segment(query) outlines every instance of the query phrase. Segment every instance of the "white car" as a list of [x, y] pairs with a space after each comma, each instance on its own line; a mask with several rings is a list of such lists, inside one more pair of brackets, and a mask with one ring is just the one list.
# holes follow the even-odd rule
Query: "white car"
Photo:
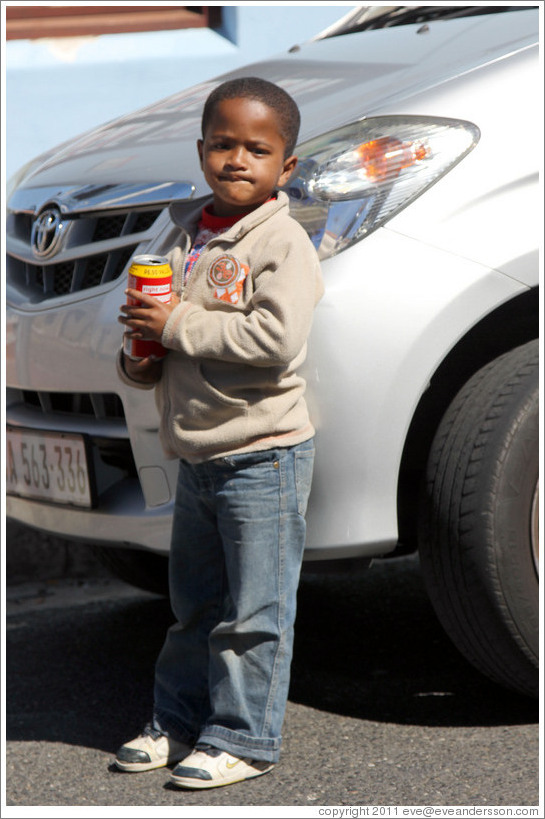
[[431, 599], [449, 635], [474, 666], [502, 684], [532, 697], [538, 686], [538, 248], [541, 224], [538, 166], [542, 150], [537, 6], [362, 6], [319, 37], [280, 56], [196, 86], [64, 144], [31, 162], [13, 179], [7, 208], [7, 513], [12, 519], [71, 540], [90, 541], [125, 580], [157, 590], [164, 586], [177, 463], [163, 459], [157, 436], [158, 420], [152, 393], [129, 389], [117, 378], [115, 360], [123, 331], [117, 320], [131, 257], [138, 253], [165, 254], [179, 237], [167, 211], [170, 202], [208, 193], [195, 150], [202, 104], [212, 87], [229, 76], [258, 75], [281, 85], [294, 96], [302, 112], [298, 171], [288, 185], [293, 215], [304, 225], [320, 253], [327, 292], [316, 312], [305, 370], [310, 408], [316, 429], [317, 461], [308, 518], [307, 561], [332, 561], [335, 568], [418, 550]]

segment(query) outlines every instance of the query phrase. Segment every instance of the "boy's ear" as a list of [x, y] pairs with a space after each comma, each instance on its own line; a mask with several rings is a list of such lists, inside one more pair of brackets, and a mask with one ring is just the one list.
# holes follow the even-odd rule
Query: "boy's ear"
[[197, 143], [197, 149], [199, 157], [201, 169], [202, 169], [203, 163], [203, 140], [198, 138]]
[[297, 165], [298, 160], [297, 156], [293, 155], [285, 159], [283, 166], [283, 170], [280, 177], [278, 182], [278, 186], [281, 187], [286, 184], [294, 172]]

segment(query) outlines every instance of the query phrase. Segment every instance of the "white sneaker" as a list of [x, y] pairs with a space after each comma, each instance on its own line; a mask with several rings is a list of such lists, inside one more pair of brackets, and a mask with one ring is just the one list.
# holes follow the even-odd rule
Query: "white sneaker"
[[223, 786], [262, 775], [272, 770], [274, 764], [269, 762], [252, 760], [248, 758], [237, 758], [229, 753], [209, 746], [206, 750], [195, 750], [191, 753], [177, 765], [170, 775], [170, 782], [179, 787], [194, 789], [202, 789]]
[[168, 737], [150, 726], [146, 726], [141, 735], [133, 740], [125, 744], [118, 750], [114, 763], [121, 770], [127, 772], [140, 772], [162, 767], [172, 763], [178, 762], [191, 753], [191, 746]]

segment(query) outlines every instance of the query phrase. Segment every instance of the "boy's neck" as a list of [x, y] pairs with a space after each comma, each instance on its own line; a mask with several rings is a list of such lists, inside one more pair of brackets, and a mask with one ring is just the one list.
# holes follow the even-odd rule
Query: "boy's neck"
[[208, 213], [218, 219], [233, 219], [236, 221], [258, 209], [264, 203], [275, 200], [277, 197], [276, 191], [273, 191], [269, 197], [261, 203], [247, 209], [243, 209], [238, 212], [222, 213], [221, 205], [219, 209], [220, 213], [214, 202], [205, 207]]

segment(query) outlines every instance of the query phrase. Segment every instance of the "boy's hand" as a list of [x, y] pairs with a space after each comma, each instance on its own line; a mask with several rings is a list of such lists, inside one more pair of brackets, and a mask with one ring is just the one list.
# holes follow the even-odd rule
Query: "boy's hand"
[[123, 367], [129, 378], [142, 383], [152, 384], [157, 382], [160, 378], [162, 373], [163, 359], [159, 358], [151, 357], [139, 360], [132, 360], [123, 353]]
[[160, 342], [165, 324], [180, 300], [176, 294], [172, 294], [170, 303], [166, 304], [147, 294], [133, 289], [127, 289], [125, 292], [128, 298], [136, 300], [140, 303], [136, 305], [125, 304], [121, 306], [120, 311], [124, 314], [117, 319], [131, 331], [131, 338], [138, 340], [144, 339]]

